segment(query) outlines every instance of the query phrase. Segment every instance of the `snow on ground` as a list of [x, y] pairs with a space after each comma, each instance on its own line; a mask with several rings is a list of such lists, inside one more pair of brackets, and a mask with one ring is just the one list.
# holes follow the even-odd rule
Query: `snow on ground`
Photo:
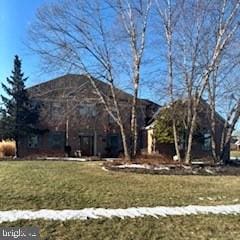
[[233, 205], [206, 206], [193, 205], [181, 207], [142, 207], [122, 209], [115, 209], [93, 208], [87, 208], [80, 210], [50, 210], [44, 209], [36, 211], [28, 210], [20, 210], [0, 211], [0, 223], [8, 221], [9, 222], [20, 220], [32, 220], [37, 219], [54, 220], [58, 220], [62, 221], [66, 220], [75, 219], [83, 220], [92, 219], [107, 218], [118, 217], [123, 219], [127, 217], [132, 218], [138, 217], [151, 216], [156, 218], [160, 217], [185, 215], [208, 214], [240, 214], [240, 204]]
[[[216, 196], [212, 197], [198, 197], [199, 200], [202, 201], [204, 200], [215, 201], [223, 199], [225, 199], [228, 197], [224, 196]], [[235, 203], [239, 202], [239, 198], [235, 198], [230, 201], [234, 203]]]
[[74, 157], [76, 158], [70, 157], [40, 157], [36, 159], [41, 160], [48, 160], [52, 161], [50, 160], [55, 161], [71, 161], [84, 162], [89, 161], [89, 159], [83, 158], [78, 158]]
[[110, 171], [103, 166], [102, 169], [103, 170], [107, 172], [108, 172]]
[[130, 168], [141, 169], [145, 169], [160, 170], [169, 170], [169, 167], [164, 166], [154, 167], [149, 165], [133, 164], [124, 164], [122, 165], [117, 166], [115, 167], [123, 169], [126, 168]]

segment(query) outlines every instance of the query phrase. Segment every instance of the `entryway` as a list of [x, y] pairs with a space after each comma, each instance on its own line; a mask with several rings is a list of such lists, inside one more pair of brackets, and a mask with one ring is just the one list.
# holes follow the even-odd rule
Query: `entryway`
[[84, 136], [79, 136], [80, 140], [80, 148], [82, 156], [91, 156], [93, 155], [94, 147], [93, 149], [94, 143], [94, 138], [93, 136], [83, 135]]

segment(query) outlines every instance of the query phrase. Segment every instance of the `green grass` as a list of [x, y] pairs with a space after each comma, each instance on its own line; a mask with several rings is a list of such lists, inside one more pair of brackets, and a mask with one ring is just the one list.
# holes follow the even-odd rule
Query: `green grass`
[[40, 229], [41, 239], [48, 240], [56, 239], [59, 240], [82, 240], [131, 240], [200, 240], [231, 240], [240, 239], [240, 229], [239, 231], [240, 220], [239, 216], [235, 216], [231, 215], [227, 216], [221, 215], [216, 216], [212, 215], [205, 216], [203, 215], [199, 215], [195, 216], [181, 216], [169, 217], [157, 219], [149, 217], [130, 219], [108, 219], [79, 221], [67, 221], [63, 222], [55, 221], [20, 221], [12, 223], [4, 223], [0, 226], [38, 226]]
[[124, 208], [138, 206], [179, 206], [193, 204], [211, 205], [240, 203], [240, 177], [234, 176], [168, 176], [140, 174], [117, 172], [106, 172], [101, 169], [100, 163], [53, 162], [35, 161], [17, 161], [13, 162], [0, 162], [0, 210], [23, 209], [79, 209], [89, 207]]
[[240, 151], [231, 151], [230, 154], [231, 157], [236, 157], [240, 158]]

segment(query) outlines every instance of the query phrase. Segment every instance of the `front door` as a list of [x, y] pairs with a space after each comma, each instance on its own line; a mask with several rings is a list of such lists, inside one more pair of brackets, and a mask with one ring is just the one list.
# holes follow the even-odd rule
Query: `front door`
[[92, 156], [93, 154], [93, 136], [80, 136], [80, 148], [82, 156]]
[[111, 157], [117, 157], [119, 153], [119, 136], [116, 134], [111, 134], [109, 135], [108, 136], [108, 145], [110, 150], [109, 155], [110, 153]]

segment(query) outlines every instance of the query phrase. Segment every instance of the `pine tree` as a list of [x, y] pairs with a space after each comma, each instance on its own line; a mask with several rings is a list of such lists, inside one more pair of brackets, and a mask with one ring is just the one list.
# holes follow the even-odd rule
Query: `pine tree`
[[7, 80], [8, 85], [2, 84], [2, 87], [7, 96], [7, 97], [1, 95], [2, 102], [3, 106], [0, 111], [1, 112], [0, 129], [0, 134], [3, 139], [9, 138], [10, 139], [14, 139], [16, 142], [16, 157], [18, 157], [19, 143], [20, 139], [24, 137], [29, 136], [36, 131], [35, 127], [38, 120], [38, 105], [33, 106], [28, 96], [28, 94], [25, 88], [25, 83], [28, 78], [24, 78], [24, 74], [21, 69], [21, 61], [18, 56], [15, 56], [14, 63], [14, 69], [11, 76], [5, 80]]
[[[161, 143], [174, 143], [173, 127], [172, 118], [171, 108], [163, 108], [160, 112], [155, 125], [155, 136], [157, 141]], [[176, 119], [177, 128], [178, 134], [182, 131], [183, 127], [180, 120], [178, 119]]]

